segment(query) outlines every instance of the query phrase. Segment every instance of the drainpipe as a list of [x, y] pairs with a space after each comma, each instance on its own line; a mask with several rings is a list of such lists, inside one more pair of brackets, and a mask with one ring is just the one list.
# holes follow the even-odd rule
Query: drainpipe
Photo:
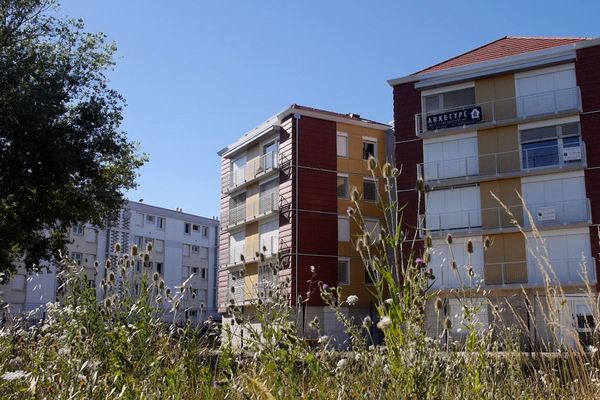
[[[295, 272], [294, 279], [295, 295], [295, 299], [297, 310], [299, 305], [297, 302], [298, 300], [298, 267], [299, 257], [298, 255], [299, 249], [298, 245], [299, 241], [298, 235], [299, 229], [298, 230], [299, 218], [299, 203], [298, 205], [299, 197], [298, 191], [299, 189], [299, 121], [302, 116], [298, 113], [294, 113], [293, 117], [295, 120], [295, 166], [295, 186], [294, 190], [295, 202], [295, 218], [294, 216], [295, 224], [294, 230], [295, 242]], [[305, 313], [303, 313], [302, 320], [304, 325]]]

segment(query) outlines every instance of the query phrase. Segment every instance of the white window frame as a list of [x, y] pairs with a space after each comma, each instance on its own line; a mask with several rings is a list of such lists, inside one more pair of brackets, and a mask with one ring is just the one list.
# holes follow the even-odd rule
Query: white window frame
[[155, 215], [147, 214], [145, 216], [145, 222], [146, 222], [153, 225], [156, 223], [156, 217]]
[[[350, 270], [351, 262], [350, 258], [346, 257], [338, 257], [338, 285], [350, 285], [351, 281], [351, 275]], [[345, 264], [346, 272], [345, 270], [346, 279], [342, 281], [339, 280], [340, 272], [340, 263], [345, 263]]]
[[368, 161], [368, 156], [366, 159], [364, 149], [365, 143], [372, 144], [374, 145], [373, 154], [374, 152], [373, 157], [378, 160], [378, 142], [377, 138], [364, 136], [362, 138], [362, 153], [361, 158], [366, 161]]
[[[349, 143], [348, 134], [345, 132], [337, 131], [336, 136], [336, 151], [337, 157], [349, 158]], [[340, 147], [340, 143], [343, 143], [344, 148], [342, 150]], [[342, 142], [339, 141], [341, 140]]]

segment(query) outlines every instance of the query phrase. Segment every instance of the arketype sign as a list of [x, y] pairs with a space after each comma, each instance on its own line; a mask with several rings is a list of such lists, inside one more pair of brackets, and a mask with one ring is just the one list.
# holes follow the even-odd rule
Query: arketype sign
[[427, 116], [427, 130], [435, 130], [449, 128], [463, 125], [467, 125], [481, 122], [482, 118], [482, 114], [481, 107], [477, 106], [475, 107], [471, 107], [460, 110]]

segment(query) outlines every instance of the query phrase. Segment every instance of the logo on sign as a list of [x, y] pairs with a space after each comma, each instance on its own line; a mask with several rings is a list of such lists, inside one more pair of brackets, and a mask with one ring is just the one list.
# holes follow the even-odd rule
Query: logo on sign
[[427, 130], [436, 130], [481, 122], [482, 118], [482, 112], [481, 107], [478, 106], [474, 107], [470, 107], [460, 110], [427, 116]]

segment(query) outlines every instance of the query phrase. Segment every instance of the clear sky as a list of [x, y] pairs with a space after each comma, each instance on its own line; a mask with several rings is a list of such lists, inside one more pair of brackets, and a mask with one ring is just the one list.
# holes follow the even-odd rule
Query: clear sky
[[112, 86], [128, 99], [123, 127], [131, 139], [141, 142], [142, 150], [149, 154], [150, 162], [141, 169], [138, 189], [127, 194], [130, 199], [168, 208], [182, 207], [184, 211], [210, 217], [219, 213], [219, 159], [216, 152], [288, 105], [295, 103], [346, 113], [353, 112], [377, 121], [388, 122], [392, 120], [392, 98], [387, 79], [403, 76], [506, 35], [537, 36], [577, 36], [600, 37], [600, 0], [558, 0], [393, 1], [312, 0], [308, 1], [212, 0], [62, 0], [62, 13], [83, 18], [89, 31], [101, 31], [118, 44], [117, 68], [110, 74]]

